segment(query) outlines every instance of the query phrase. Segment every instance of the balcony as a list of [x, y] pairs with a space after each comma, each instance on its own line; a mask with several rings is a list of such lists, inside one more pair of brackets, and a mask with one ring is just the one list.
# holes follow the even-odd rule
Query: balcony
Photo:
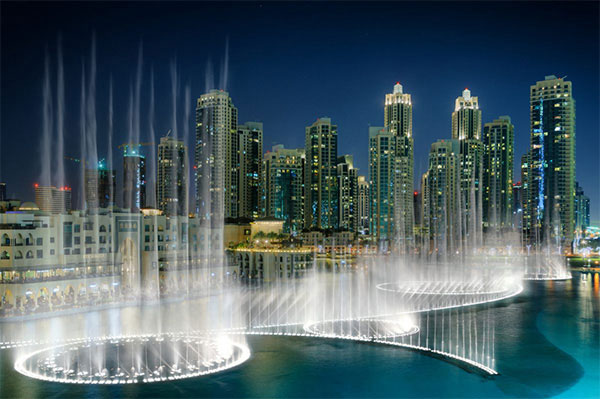
[[49, 282], [71, 280], [90, 279], [94, 278], [113, 277], [120, 277], [120, 272], [108, 272], [104, 273], [100, 273], [73, 275], [56, 276], [48, 277], [28, 278], [18, 279], [20, 278], [8, 279], [0, 279], [0, 284], [28, 284], [44, 282]]

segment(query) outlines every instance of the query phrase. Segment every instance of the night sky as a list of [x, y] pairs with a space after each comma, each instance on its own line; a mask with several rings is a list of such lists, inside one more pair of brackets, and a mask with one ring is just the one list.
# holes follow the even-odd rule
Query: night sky
[[[97, 41], [97, 112], [99, 157], [106, 157], [108, 88], [111, 75], [114, 83], [114, 145], [127, 141], [129, 92], [136, 79], [136, 66], [140, 45], [144, 51], [140, 116], [142, 141], [147, 141], [150, 70], [154, 71], [156, 102], [155, 130], [160, 136], [173, 126], [170, 64], [175, 63], [180, 84], [178, 94], [178, 131], [183, 132], [185, 88], [189, 86], [192, 108], [196, 98], [208, 88], [228, 89], [239, 112], [239, 123], [256, 120], [264, 122], [264, 150], [281, 143], [290, 148], [304, 147], [304, 127], [325, 115], [338, 124], [339, 154], [352, 153], [360, 174], [368, 174], [368, 125], [382, 126], [384, 97], [398, 80], [412, 96], [416, 181], [425, 170], [430, 144], [437, 139], [450, 138], [454, 100], [467, 86], [478, 99], [486, 123], [501, 115], [510, 115], [515, 126], [515, 180], [520, 180], [519, 162], [529, 143], [529, 86], [551, 74], [572, 80], [576, 109], [577, 139], [577, 178], [592, 201], [592, 220], [600, 220], [599, 31], [598, 2], [559, 2], [378, 3], [91, 3], [40, 4], [0, 3], [1, 22], [1, 107], [0, 180], [7, 183], [9, 197], [33, 200], [33, 183], [39, 179], [42, 123], [42, 93], [45, 51], [49, 54], [54, 82], [58, 35], [62, 37], [66, 79], [66, 155], [79, 156], [79, 105], [82, 64], [89, 71], [90, 49], [94, 33]], [[76, 166], [67, 162], [68, 184], [76, 188]], [[113, 156], [120, 171], [122, 159], [115, 147]], [[193, 136], [193, 108], [188, 123]]]

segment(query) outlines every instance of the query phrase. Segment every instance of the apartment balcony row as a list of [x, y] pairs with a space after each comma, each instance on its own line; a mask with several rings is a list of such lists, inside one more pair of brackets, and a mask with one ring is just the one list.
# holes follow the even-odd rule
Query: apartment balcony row
[[49, 276], [36, 276], [32, 277], [12, 276], [5, 277], [3, 273], [0, 279], [0, 284], [28, 284], [44, 282], [51, 282], [71, 280], [78, 280], [98, 278], [111, 277], [121, 278], [120, 270], [118, 271], [104, 272], [98, 273], [76, 274], [59, 275]]

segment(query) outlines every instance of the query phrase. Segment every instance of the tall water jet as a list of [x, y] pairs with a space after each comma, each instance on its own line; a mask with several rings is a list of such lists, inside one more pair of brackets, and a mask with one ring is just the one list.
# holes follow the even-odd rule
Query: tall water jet
[[[187, 83], [185, 88], [184, 97], [184, 125], [183, 123], [184, 131], [184, 142], [187, 147], [190, 143], [190, 136], [191, 110], [191, 88], [189, 83]], [[186, 186], [185, 197], [184, 214], [187, 215], [189, 214], [189, 200], [190, 202], [189, 193], [189, 182]], [[188, 182], [193, 181], [190, 175], [191, 168], [187, 168], [188, 174], [186, 177]], [[185, 159], [186, 164], [189, 164], [190, 160], [188, 155], [188, 159]]]
[[[155, 98], [154, 75], [153, 69], [151, 67], [150, 76], [150, 89], [149, 98], [148, 121], [148, 127], [149, 141], [152, 143], [156, 143], [155, 122]], [[150, 149], [149, 171], [150, 171], [148, 199], [148, 203], [152, 206], [158, 206], [156, 192], [156, 146], [151, 144]]]
[[85, 163], [81, 166], [86, 167], [86, 162], [89, 169], [96, 169], [98, 165], [97, 138], [96, 102], [96, 75], [97, 71], [96, 62], [96, 40], [95, 35], [92, 38], [90, 54], [89, 77], [89, 82], [86, 97], [86, 130], [85, 134], [86, 138], [86, 146]]
[[115, 206], [115, 200], [116, 194], [114, 191], [113, 172], [113, 134], [114, 126], [113, 91], [113, 81], [111, 75], [109, 82], [108, 109], [108, 121], [107, 144], [107, 167], [109, 172], [108, 175], [109, 193], [110, 205]]
[[178, 111], [177, 107], [178, 89], [178, 83], [177, 62], [175, 58], [173, 58], [170, 63], [171, 94], [171, 103], [172, 107], [171, 124], [172, 134], [176, 139], [178, 136], [177, 115]]
[[131, 142], [136, 144], [140, 142], [140, 103], [141, 91], [143, 75], [143, 43], [140, 43], [138, 51], [138, 55], [136, 72], [135, 91], [134, 103], [133, 104], [132, 138]]
[[52, 129], [52, 98], [50, 76], [50, 60], [47, 50], [46, 52], [44, 67], [43, 92], [43, 98], [42, 107], [43, 118], [41, 150], [41, 174], [40, 179], [43, 186], [51, 186], [51, 175]]
[[209, 58], [206, 63], [205, 72], [205, 92], [209, 92], [211, 90], [215, 88], [214, 75], [212, 63], [210, 59], [211, 58]]
[[64, 70], [62, 48], [62, 39], [59, 35], [57, 42], [57, 81], [56, 104], [56, 166], [54, 179], [59, 188], [65, 186], [64, 156], [64, 121], [65, 103]]
[[226, 91], [228, 86], [229, 68], [229, 39], [227, 36], [225, 44], [225, 51], [221, 75], [221, 89]]
[[81, 167], [79, 171], [80, 192], [79, 201], [80, 205], [79, 209], [86, 209], [85, 186], [85, 167], [84, 167], [86, 152], [87, 141], [86, 134], [86, 88], [85, 67], [82, 59], [81, 82], [79, 118], [79, 129], [80, 149]]

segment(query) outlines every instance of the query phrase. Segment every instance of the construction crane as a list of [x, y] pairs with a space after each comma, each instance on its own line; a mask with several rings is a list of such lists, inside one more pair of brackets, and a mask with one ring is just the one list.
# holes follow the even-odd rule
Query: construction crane
[[[88, 162], [83, 158], [80, 159], [78, 158], [68, 156], [64, 156], [64, 159], [72, 161], [77, 163], [81, 163], [83, 165], [82, 166], [86, 167], [88, 166]], [[99, 168], [103, 168], [105, 167], [104, 163], [106, 159], [107, 158], [103, 158], [98, 161], [98, 166]]]

